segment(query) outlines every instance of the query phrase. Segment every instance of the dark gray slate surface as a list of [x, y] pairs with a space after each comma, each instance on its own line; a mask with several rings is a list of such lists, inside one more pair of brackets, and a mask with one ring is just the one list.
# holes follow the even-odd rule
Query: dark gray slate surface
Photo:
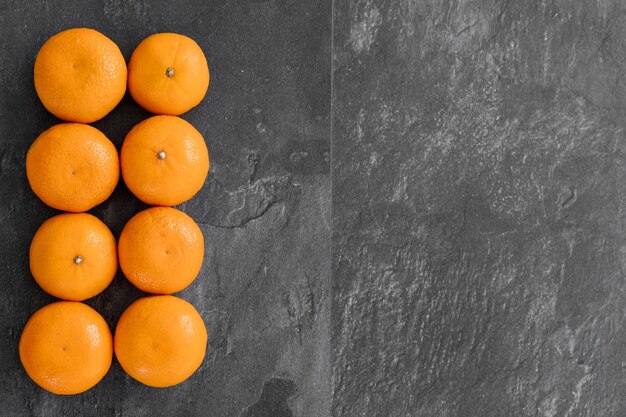
[[[41, 416], [157, 416], [276, 417], [328, 415], [330, 404], [329, 332], [330, 226], [329, 132], [331, 6], [324, 1], [115, 1], [9, 1], [0, 1], [0, 226], [3, 232], [0, 244], [0, 291], [0, 414], [4, 417]], [[201, 105], [183, 116], [204, 134], [212, 159], [211, 173], [201, 194], [181, 207], [201, 224], [207, 246], [204, 266], [198, 279], [180, 295], [194, 304], [206, 320], [210, 341], [206, 358], [200, 370], [186, 383], [164, 390], [145, 387], [126, 376], [116, 361], [101, 383], [87, 393], [70, 397], [55, 396], [38, 388], [29, 380], [18, 361], [17, 344], [21, 330], [31, 313], [53, 300], [41, 291], [29, 274], [27, 253], [30, 241], [38, 226], [55, 212], [36, 199], [25, 179], [24, 157], [29, 146], [39, 133], [57, 122], [39, 103], [33, 87], [32, 70], [37, 50], [47, 38], [61, 30], [78, 26], [94, 27], [114, 40], [127, 58], [141, 39], [154, 32], [174, 31], [193, 37], [206, 52], [213, 78], [207, 97]], [[113, 327], [124, 308], [140, 295], [120, 274], [103, 294], [89, 301]], [[92, 211], [118, 235], [126, 221], [143, 206], [121, 184], [111, 199]], [[128, 96], [109, 116], [95, 124], [119, 147], [130, 127], [148, 116]]]
[[625, 317], [626, 195], [626, 5], [623, 1], [542, 0], [471, 1], [467, 0], [335, 1], [334, 27], [333, 172], [333, 410], [335, 416], [552, 416], [626, 416], [626, 347]]

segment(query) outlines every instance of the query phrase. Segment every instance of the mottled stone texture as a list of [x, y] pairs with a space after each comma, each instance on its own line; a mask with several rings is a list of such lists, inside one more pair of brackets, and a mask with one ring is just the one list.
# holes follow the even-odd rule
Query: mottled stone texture
[[334, 19], [333, 174], [333, 411], [334, 416], [626, 416], [626, 335], [623, 322], [626, 313], [626, 205], [626, 4], [618, 0], [587, 1], [573, 0], [459, 0], [335, 1]]
[[[329, 303], [330, 275], [330, 52], [331, 5], [321, 0], [215, 1], [12, 1], [0, 1], [0, 187], [0, 222], [3, 233], [0, 244], [1, 288], [0, 311], [0, 414], [4, 417], [43, 416], [200, 416], [205, 417], [328, 416], [330, 404], [330, 307]], [[53, 300], [40, 289], [28, 273], [28, 246], [39, 224], [55, 213], [36, 198], [26, 182], [24, 159], [29, 146], [39, 133], [58, 121], [41, 106], [33, 88], [32, 69], [37, 51], [46, 39], [60, 30], [78, 26], [93, 27], [115, 40], [128, 60], [134, 47], [150, 33], [172, 31], [193, 37], [206, 52], [212, 75], [211, 86], [204, 103], [183, 116], [205, 136], [212, 159], [211, 172], [200, 195], [180, 207], [200, 223], [206, 242], [206, 255], [200, 277], [179, 295], [193, 303], [206, 321], [210, 339], [206, 359], [198, 372], [187, 382], [169, 389], [146, 388], [125, 375], [116, 361], [101, 383], [87, 393], [69, 397], [53, 396], [31, 383], [18, 361], [17, 345], [21, 330], [32, 312]], [[124, 308], [142, 294], [118, 274], [109, 290], [87, 302], [103, 314], [113, 328]], [[121, 183], [111, 199], [92, 211], [118, 235], [126, 221], [143, 207]], [[111, 114], [96, 124], [118, 147], [132, 126], [148, 116], [128, 96]]]

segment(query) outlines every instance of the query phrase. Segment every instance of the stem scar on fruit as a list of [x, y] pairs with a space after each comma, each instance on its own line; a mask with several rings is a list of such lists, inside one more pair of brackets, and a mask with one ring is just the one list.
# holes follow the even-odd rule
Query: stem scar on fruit
[[164, 150], [159, 150], [156, 155], [159, 160], [164, 160], [166, 158], [166, 154]]
[[83, 258], [79, 255], [78, 255], [74, 257], [73, 262], [78, 265], [79, 263], [80, 265], [83, 261]]
[[165, 73], [168, 78], [172, 78], [173, 77], [175, 73], [173, 68], [169, 67], [168, 67], [165, 72]]

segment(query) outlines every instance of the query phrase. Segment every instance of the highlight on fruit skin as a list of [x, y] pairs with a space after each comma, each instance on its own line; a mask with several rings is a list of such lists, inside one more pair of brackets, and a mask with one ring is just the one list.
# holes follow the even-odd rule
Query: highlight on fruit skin
[[154, 387], [168, 387], [184, 382], [201, 366], [206, 352], [208, 337], [204, 321], [192, 304], [172, 295], [160, 295], [141, 298], [130, 305], [119, 319], [114, 336], [114, 346], [115, 354], [122, 368], [132, 377], [143, 384]]
[[81, 393], [95, 386], [109, 370], [113, 355], [113, 336], [104, 318], [92, 308], [83, 303], [70, 301], [59, 301], [43, 307], [33, 314], [24, 327], [19, 342], [19, 357], [26, 372], [35, 383], [44, 389], [55, 394], [69, 395]]
[[34, 67], [34, 82], [36, 91], [44, 107], [55, 116], [66, 121], [86, 123], [92, 123], [106, 116], [121, 100], [125, 94], [127, 83], [127, 69], [125, 60], [118, 46], [110, 39], [98, 31], [87, 28], [73, 28], [58, 33], [47, 40], [38, 52]]
[[135, 48], [128, 65], [128, 88], [132, 98], [142, 107], [153, 114], [176, 115], [183, 114], [199, 104], [205, 96], [210, 84], [210, 74], [207, 60], [200, 46], [192, 39], [182, 34], [170, 33], [157, 33], [146, 38]]
[[202, 189], [210, 168], [209, 152], [202, 134], [190, 123], [176, 116], [158, 115], [149, 118], [135, 125], [126, 136], [121, 149], [120, 157], [122, 176], [129, 190], [139, 199], [148, 205], [174, 206], [189, 200]]
[[82, 301], [97, 295], [109, 286], [117, 272], [117, 247], [115, 238], [107, 226], [95, 216], [87, 213], [63, 213], [47, 219], [39, 228], [32, 239], [29, 254], [29, 263], [31, 272], [35, 280], [44, 291], [60, 299], [76, 301]]
[[119, 159], [115, 146], [104, 134], [94, 127], [79, 123], [61, 123], [46, 130], [35, 140], [27, 152], [26, 161], [26, 172], [29, 183], [34, 193], [47, 205], [58, 210], [70, 212], [85, 212], [106, 200], [113, 192], [118, 182], [120, 174]]

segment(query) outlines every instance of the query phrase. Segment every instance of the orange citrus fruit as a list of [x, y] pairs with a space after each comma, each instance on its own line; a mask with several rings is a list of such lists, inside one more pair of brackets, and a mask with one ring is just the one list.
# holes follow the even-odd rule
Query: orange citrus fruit
[[167, 207], [154, 207], [140, 212], [130, 219], [124, 228], [119, 239], [118, 251], [120, 267], [127, 279], [142, 291], [159, 294], [170, 294], [181, 290], [188, 286], [198, 275], [203, 261], [204, 251], [204, 239], [201, 230], [191, 217], [176, 209]]
[[115, 354], [122, 368], [132, 377], [144, 384], [154, 387], [168, 387], [182, 382], [194, 373], [202, 363], [207, 345], [207, 332], [202, 318], [190, 303], [174, 296], [162, 295], [142, 298], [130, 305], [120, 318], [115, 331], [114, 342]]
[[65, 213], [53, 217], [44, 222], [35, 234], [30, 247], [30, 268], [34, 278], [44, 291], [56, 297], [67, 300], [80, 301], [93, 297], [103, 291], [113, 279], [117, 269], [117, 254], [115, 238], [105, 224], [93, 215], [85, 213]]
[[124, 58], [117, 45], [104, 35], [94, 30], [85, 28], [74, 28], [58, 33], [46, 41], [38, 53], [34, 68], [34, 82], [37, 93], [45, 108], [59, 118], [68, 121], [91, 123], [104, 117], [119, 103], [125, 94], [127, 78], [127, 70]]
[[152, 113], [158, 114], [179, 115], [198, 105], [204, 97], [208, 89], [210, 77], [207, 61], [201, 49], [195, 41], [186, 36], [173, 33], [160, 33], [149, 36], [140, 43], [132, 54], [128, 68], [128, 87], [132, 97], [140, 106]]
[[120, 158], [123, 178], [130, 191], [139, 199], [150, 205], [169, 206], [177, 205], [193, 197], [202, 187], [207, 176], [210, 164], [208, 151], [202, 135], [189, 123], [179, 117], [162, 115], [152, 117], [137, 124], [127, 135], [122, 146]]
[[19, 344], [19, 356], [26, 372], [33, 381], [46, 390], [56, 394], [76, 394], [86, 391], [98, 383], [107, 372], [111, 364], [113, 352], [113, 341], [109, 327], [101, 315], [89, 306], [79, 302], [60, 301], [48, 305], [37, 311], [28, 321], [22, 333]]
[[119, 160], [116, 148], [104, 134], [92, 126], [76, 123], [62, 123], [54, 126], [43, 132], [34, 142], [27, 153], [26, 166], [28, 181], [35, 194], [50, 207], [63, 211], [80, 212], [86, 211], [103, 202], [111, 195], [119, 179]]

